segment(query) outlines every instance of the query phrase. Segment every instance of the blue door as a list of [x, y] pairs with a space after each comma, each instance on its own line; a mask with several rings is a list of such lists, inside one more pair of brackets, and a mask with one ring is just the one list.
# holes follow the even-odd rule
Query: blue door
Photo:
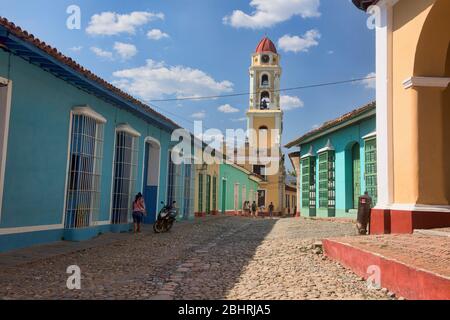
[[159, 148], [153, 147], [150, 143], [146, 143], [145, 146], [144, 176], [143, 183], [143, 194], [146, 207], [147, 211], [147, 215], [144, 219], [144, 223], [151, 224], [156, 221], [157, 211], [158, 206], [157, 204], [159, 176]]

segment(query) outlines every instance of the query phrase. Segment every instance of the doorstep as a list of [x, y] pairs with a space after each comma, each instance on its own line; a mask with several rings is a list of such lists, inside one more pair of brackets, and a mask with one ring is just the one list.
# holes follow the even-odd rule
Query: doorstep
[[380, 272], [381, 287], [387, 288], [398, 296], [414, 300], [450, 300], [450, 238], [426, 234], [414, 233], [416, 234], [356, 236], [323, 240], [324, 253], [331, 259], [337, 261], [367, 280], [370, 271], [375, 266], [379, 268]]

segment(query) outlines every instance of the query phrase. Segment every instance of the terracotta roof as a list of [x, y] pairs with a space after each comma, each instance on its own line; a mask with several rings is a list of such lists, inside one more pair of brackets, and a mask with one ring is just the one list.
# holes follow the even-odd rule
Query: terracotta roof
[[286, 148], [290, 148], [299, 145], [307, 139], [324, 131], [332, 128], [338, 125], [342, 124], [363, 114], [372, 110], [376, 109], [376, 102], [371, 102], [371, 103], [347, 113], [336, 119], [326, 122], [319, 127], [307, 133], [286, 145]]
[[[35, 37], [35, 36], [22, 29], [6, 19], [0, 16], [0, 27], [4, 27], [9, 32], [13, 35], [41, 50], [43, 52], [69, 67], [74, 71], [82, 75], [87, 79], [95, 82], [103, 87], [113, 94], [117, 95], [131, 103], [139, 107], [143, 111], [150, 115], [160, 119], [161, 120], [169, 123], [176, 128], [180, 128], [179, 125], [170, 119], [152, 109], [150, 106], [143, 103], [137, 99], [99, 77], [89, 70], [80, 65], [71, 58], [64, 55], [56, 49]], [[6, 47], [2, 42], [0, 36], [0, 44], [3, 44], [2, 47]]]
[[369, 6], [376, 4], [379, 0], [352, 0], [352, 1], [356, 7], [357, 6], [360, 9], [366, 11]]
[[271, 52], [277, 54], [277, 50], [275, 45], [274, 44], [268, 37], [264, 37], [260, 42], [257, 47], [255, 51], [256, 53]]

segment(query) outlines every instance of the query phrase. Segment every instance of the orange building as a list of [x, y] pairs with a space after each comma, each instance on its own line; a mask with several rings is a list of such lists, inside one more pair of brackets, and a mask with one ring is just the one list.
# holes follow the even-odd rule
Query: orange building
[[409, 233], [416, 229], [443, 227], [450, 226], [450, 121], [450, 30], [450, 0], [352, 0], [359, 8], [370, 12], [376, 25], [377, 123], [378, 203], [372, 213], [371, 226], [371, 233]]

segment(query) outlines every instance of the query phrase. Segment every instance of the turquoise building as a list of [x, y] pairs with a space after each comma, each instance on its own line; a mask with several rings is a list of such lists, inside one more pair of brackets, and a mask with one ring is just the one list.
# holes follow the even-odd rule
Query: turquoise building
[[249, 200], [250, 204], [258, 199], [258, 195], [259, 183], [262, 182], [262, 177], [257, 176], [240, 166], [227, 161], [220, 165], [220, 172], [219, 203], [219, 212], [226, 214], [241, 214], [243, 210], [243, 203]]
[[131, 204], [136, 192], [143, 192], [148, 212], [147, 223], [153, 222], [162, 202], [177, 201], [182, 218], [193, 218], [194, 170], [191, 165], [175, 165], [171, 162], [170, 151], [173, 146], [171, 135], [173, 130], [179, 128], [177, 124], [96, 76], [49, 46], [4, 19], [0, 19], [0, 251], [60, 240], [84, 240], [105, 232], [120, 232], [130, 229]]
[[371, 103], [344, 115], [337, 119], [329, 121], [286, 145], [287, 148], [299, 147], [301, 151], [295, 161], [299, 161], [297, 168], [298, 180], [297, 192], [301, 216], [312, 217], [331, 217], [356, 218], [359, 197], [367, 190], [375, 205], [377, 197], [376, 131], [376, 103]]

